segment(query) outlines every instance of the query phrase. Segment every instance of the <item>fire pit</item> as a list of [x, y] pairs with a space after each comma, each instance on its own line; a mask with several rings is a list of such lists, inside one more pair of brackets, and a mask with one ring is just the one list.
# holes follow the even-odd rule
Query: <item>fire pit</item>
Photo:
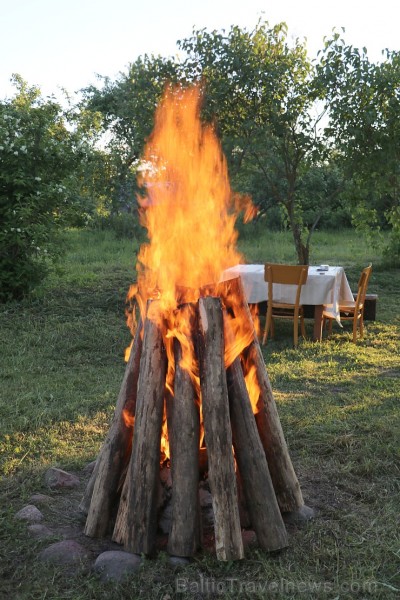
[[199, 504], [199, 480], [207, 476], [212, 499], [216, 556], [221, 560], [243, 559], [242, 524], [246, 513], [260, 547], [269, 551], [281, 549], [288, 544], [282, 513], [295, 511], [304, 505], [298, 481], [291, 462], [251, 314], [238, 279], [219, 282], [223, 269], [243, 261], [236, 249], [235, 208], [253, 210], [249, 199], [240, 198], [231, 193], [225, 159], [212, 127], [202, 125], [200, 118], [201, 93], [199, 87], [168, 89], [156, 113], [155, 128], [146, 148], [140, 183], [152, 193], [140, 199], [143, 223], [147, 227], [150, 243], [142, 246], [138, 259], [138, 281], [128, 294], [141, 306], [138, 320], [130, 313], [131, 326], [134, 336], [114, 416], [80, 507], [87, 514], [85, 534], [96, 538], [112, 532], [112, 538], [131, 552], [151, 555], [155, 549], [158, 520], [158, 494], [161, 466], [170, 465], [172, 478], [171, 523], [167, 548], [171, 555], [192, 557], [201, 546], [202, 526]]

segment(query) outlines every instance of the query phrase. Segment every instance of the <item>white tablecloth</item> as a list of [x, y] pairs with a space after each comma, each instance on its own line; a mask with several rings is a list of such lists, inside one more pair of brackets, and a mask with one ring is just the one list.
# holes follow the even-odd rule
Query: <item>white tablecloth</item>
[[[309, 266], [307, 282], [302, 287], [300, 302], [307, 305], [329, 305], [331, 312], [339, 321], [339, 304], [353, 300], [353, 296], [343, 267], [329, 266], [328, 271], [319, 271], [317, 266]], [[248, 264], [246, 265], [237, 265], [225, 270], [222, 275], [221, 280], [227, 280], [240, 276], [248, 303], [258, 303], [268, 300], [268, 286], [264, 279], [264, 264]], [[295, 303], [296, 286], [280, 284], [274, 284], [273, 289], [274, 299], [279, 302]]]

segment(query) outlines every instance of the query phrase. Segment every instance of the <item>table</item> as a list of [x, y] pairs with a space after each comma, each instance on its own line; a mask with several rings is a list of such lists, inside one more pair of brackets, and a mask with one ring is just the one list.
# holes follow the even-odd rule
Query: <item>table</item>
[[[355, 300], [354, 299], [343, 267], [335, 266], [329, 266], [327, 270], [323, 271], [316, 266], [310, 266], [308, 272], [308, 279], [302, 288], [300, 300], [301, 304], [314, 305], [314, 329], [313, 336], [315, 340], [322, 340], [323, 310], [323, 305], [327, 305], [339, 324], [340, 320], [339, 304]], [[246, 297], [249, 304], [264, 302], [268, 300], [268, 286], [264, 279], [264, 264], [240, 264], [225, 270], [220, 278], [224, 281], [240, 276]], [[273, 289], [274, 299], [280, 302], [295, 303], [296, 286], [280, 284], [274, 284]]]

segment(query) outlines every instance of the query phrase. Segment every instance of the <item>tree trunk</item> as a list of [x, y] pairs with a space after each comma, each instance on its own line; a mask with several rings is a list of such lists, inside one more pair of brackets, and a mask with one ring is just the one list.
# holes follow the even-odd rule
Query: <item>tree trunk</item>
[[290, 219], [292, 232], [293, 237], [297, 255], [298, 265], [309, 265], [309, 245], [304, 245], [302, 238], [302, 234], [301, 227], [296, 223]]

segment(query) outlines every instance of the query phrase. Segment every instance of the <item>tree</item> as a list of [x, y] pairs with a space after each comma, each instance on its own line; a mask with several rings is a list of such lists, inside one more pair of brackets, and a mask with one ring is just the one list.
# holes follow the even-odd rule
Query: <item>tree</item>
[[400, 257], [400, 52], [382, 52], [382, 62], [374, 63], [369, 60], [366, 48], [360, 49], [347, 45], [337, 32], [326, 43], [318, 68], [320, 81], [329, 111], [330, 124], [327, 131], [336, 150], [341, 167], [349, 184], [347, 198], [352, 210], [353, 220], [357, 226], [370, 229], [384, 229], [391, 234], [385, 236], [386, 250], [393, 259]]
[[109, 178], [106, 193], [110, 202], [109, 210], [113, 213], [117, 213], [122, 209], [129, 209], [134, 201], [136, 190], [136, 172], [144, 147], [145, 141], [152, 130], [155, 110], [167, 82], [176, 81], [178, 68], [172, 59], [144, 55], [129, 65], [127, 73], [122, 73], [114, 82], [107, 78], [100, 78], [103, 84], [99, 87], [92, 86], [83, 90], [84, 98], [81, 106], [82, 110], [100, 116], [104, 147], [108, 155]]
[[15, 97], [0, 104], [0, 301], [20, 298], [41, 281], [53, 261], [60, 252], [60, 228], [73, 207], [76, 199], [76, 186], [73, 190], [68, 185], [72, 173], [79, 172], [86, 149], [80, 139], [68, 128], [60, 105], [51, 99], [43, 100], [37, 87], [30, 87], [18, 75], [13, 78], [17, 89]]
[[[318, 132], [318, 125], [324, 111], [315, 114], [319, 85], [314, 66], [307, 57], [305, 45], [297, 41], [291, 48], [286, 41], [287, 29], [284, 23], [269, 29], [268, 23], [260, 21], [252, 33], [233, 26], [228, 33], [202, 30], [193, 32], [192, 37], [177, 43], [189, 56], [183, 64], [183, 70], [188, 81], [202, 79], [205, 93], [204, 117], [209, 120], [215, 120], [228, 160], [232, 180], [240, 190], [252, 193], [262, 210], [276, 203], [282, 205], [291, 228], [299, 264], [308, 264], [311, 236], [325, 210], [329, 210], [340, 189], [340, 180], [334, 181], [327, 160], [329, 156], [323, 136]], [[330, 180], [326, 196], [306, 184], [313, 174]]]

